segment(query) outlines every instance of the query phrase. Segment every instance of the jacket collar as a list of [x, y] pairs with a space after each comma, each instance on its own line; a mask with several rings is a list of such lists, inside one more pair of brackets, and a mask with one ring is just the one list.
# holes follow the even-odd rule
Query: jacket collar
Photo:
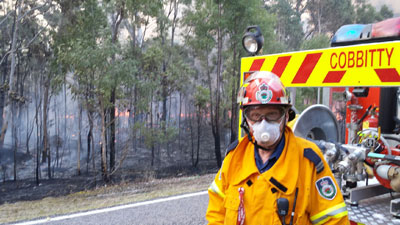
[[[286, 194], [291, 194], [295, 190], [299, 174], [299, 170], [300, 160], [302, 156], [302, 153], [296, 143], [296, 139], [292, 131], [289, 127], [285, 127], [285, 145], [282, 153], [278, 160], [269, 170], [259, 175], [265, 179], [278, 190]], [[254, 174], [260, 174], [255, 163], [254, 150], [254, 146], [246, 137], [240, 141], [234, 156], [237, 160], [239, 156], [243, 160], [236, 161], [237, 165], [232, 165], [235, 172], [233, 173], [238, 175], [233, 178], [233, 185], [238, 184], [249, 177]]]

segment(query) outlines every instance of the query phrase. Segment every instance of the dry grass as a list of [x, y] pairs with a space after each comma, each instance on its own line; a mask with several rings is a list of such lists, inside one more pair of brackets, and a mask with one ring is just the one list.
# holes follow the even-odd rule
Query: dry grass
[[30, 201], [22, 201], [14, 203], [6, 203], [0, 206], [0, 223], [9, 223], [24, 220], [29, 220], [37, 218], [44, 218], [56, 215], [66, 214], [113, 206], [142, 201], [162, 197], [206, 190], [214, 178], [214, 174], [207, 175], [164, 179], [152, 179], [146, 182], [136, 183], [121, 183], [117, 185], [105, 186], [91, 190], [83, 191], [60, 197], [48, 197], [40, 200]]

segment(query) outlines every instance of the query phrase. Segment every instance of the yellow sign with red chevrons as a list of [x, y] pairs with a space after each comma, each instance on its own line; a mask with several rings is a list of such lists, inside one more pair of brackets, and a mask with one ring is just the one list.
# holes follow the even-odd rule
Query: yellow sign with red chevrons
[[271, 71], [280, 77], [283, 84], [287, 87], [330, 87], [381, 86], [400, 86], [400, 41], [387, 42], [339, 47], [307, 51], [294, 52], [242, 58], [241, 63], [241, 74], [243, 74], [241, 84], [247, 73], [257, 71]]

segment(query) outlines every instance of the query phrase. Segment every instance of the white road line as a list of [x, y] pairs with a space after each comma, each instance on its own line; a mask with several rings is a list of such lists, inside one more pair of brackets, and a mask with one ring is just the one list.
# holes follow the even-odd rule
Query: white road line
[[191, 197], [207, 194], [209, 192], [205, 191], [201, 191], [203, 192], [199, 192], [187, 194], [176, 196], [164, 198], [148, 201], [136, 203], [125, 205], [107, 208], [90, 211], [78, 213], [67, 215], [50, 218], [52, 217], [50, 217], [43, 219], [31, 221], [18, 223], [13, 225], [31, 225], [61, 220], [74, 218], [78, 217], [91, 215], [108, 212], [124, 209], [131, 208], [158, 203], [175, 200]]

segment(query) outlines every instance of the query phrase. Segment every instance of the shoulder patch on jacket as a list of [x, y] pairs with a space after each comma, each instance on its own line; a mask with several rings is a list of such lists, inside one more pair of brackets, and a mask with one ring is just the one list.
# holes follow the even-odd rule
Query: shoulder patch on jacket
[[317, 172], [317, 174], [323, 171], [324, 170], [324, 166], [323, 162], [320, 157], [315, 151], [310, 148], [305, 148], [304, 151], [304, 156], [312, 162], [313, 162], [316, 168]]
[[228, 153], [235, 149], [237, 146], [239, 142], [240, 141], [236, 140], [230, 144], [227, 148], [225, 154], [225, 156], [229, 154]]

